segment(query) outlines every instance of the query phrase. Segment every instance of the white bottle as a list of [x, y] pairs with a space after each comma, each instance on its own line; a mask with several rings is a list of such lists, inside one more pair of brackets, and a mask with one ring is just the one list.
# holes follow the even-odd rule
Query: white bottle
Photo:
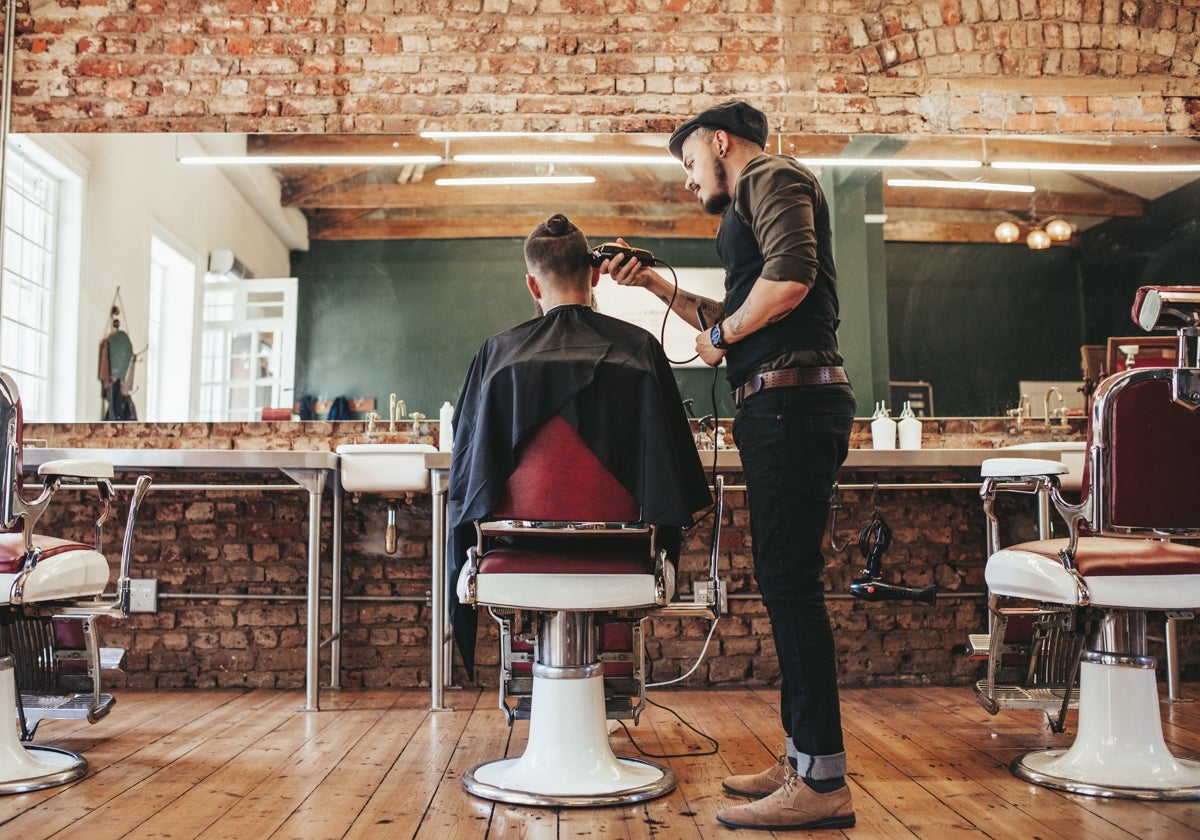
[[897, 422], [890, 417], [890, 412], [882, 401], [877, 406], [871, 426], [873, 448], [879, 450], [892, 450], [896, 448]]
[[909, 402], [905, 401], [898, 426], [899, 440], [899, 448], [903, 450], [917, 450], [921, 448], [922, 426], [921, 421], [914, 415]]
[[451, 451], [453, 447], [453, 422], [454, 407], [446, 400], [440, 410], [439, 419], [439, 451]]

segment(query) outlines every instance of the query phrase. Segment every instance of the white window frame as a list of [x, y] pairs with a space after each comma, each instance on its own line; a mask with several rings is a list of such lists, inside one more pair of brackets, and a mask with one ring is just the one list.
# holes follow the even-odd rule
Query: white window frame
[[[34, 326], [45, 334], [44, 372], [22, 372], [19, 377], [25, 420], [32, 422], [62, 422], [76, 420], [77, 396], [76, 389], [79, 352], [79, 336], [83, 230], [83, 212], [87, 183], [87, 161], [68, 145], [52, 138], [35, 139], [28, 135], [10, 135], [9, 140], [9, 174], [14, 153], [21, 155], [52, 181], [55, 194], [47, 239], [42, 245], [47, 251], [48, 270], [45, 306], [40, 323]], [[6, 320], [15, 303], [11, 300], [6, 303], [0, 293], [0, 316]], [[4, 250], [5, 275], [18, 257], [6, 246]], [[13, 211], [5, 183], [6, 226]], [[28, 317], [20, 313], [11, 313], [14, 319]], [[11, 371], [5, 360], [0, 359], [0, 366]], [[6, 245], [13, 241], [5, 229]]]
[[[292, 407], [294, 399], [294, 383], [298, 282], [296, 278], [256, 279], [251, 280], [231, 279], [209, 274], [205, 283], [205, 301], [202, 307], [202, 327], [197, 346], [197, 356], [200, 360], [199, 397], [197, 404], [198, 420], [209, 422], [247, 421], [259, 420], [263, 408]], [[274, 375], [253, 376], [254, 365], [248, 365], [251, 376], [237, 381], [230, 371], [235, 357], [231, 347], [235, 336], [259, 336], [270, 332], [279, 338], [279, 346], [269, 353], [277, 362]], [[277, 317], [256, 316], [254, 299], [263, 296], [275, 296], [280, 313]], [[210, 293], [230, 293], [234, 299], [227, 312], [214, 313]], [[247, 387], [251, 398], [245, 405], [233, 408], [229, 397], [238, 390]], [[260, 398], [264, 390], [270, 394], [266, 399]]]

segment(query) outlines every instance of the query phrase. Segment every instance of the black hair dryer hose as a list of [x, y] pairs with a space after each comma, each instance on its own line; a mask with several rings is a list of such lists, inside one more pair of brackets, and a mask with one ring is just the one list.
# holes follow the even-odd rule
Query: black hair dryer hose
[[892, 533], [889, 527], [876, 511], [871, 520], [859, 533], [858, 546], [866, 561], [866, 567], [863, 572], [864, 576], [850, 581], [850, 593], [857, 598], [868, 601], [909, 600], [934, 605], [936, 600], [936, 586], [913, 587], [885, 582], [881, 577], [882, 557], [892, 539]]

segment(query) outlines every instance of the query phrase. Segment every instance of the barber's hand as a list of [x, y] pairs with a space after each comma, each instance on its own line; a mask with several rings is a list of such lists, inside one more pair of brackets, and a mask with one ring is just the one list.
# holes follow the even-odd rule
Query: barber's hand
[[[651, 270], [647, 268], [635, 257], [627, 257], [623, 254], [618, 254], [603, 263], [600, 268], [601, 273], [610, 275], [615, 282], [622, 286], [645, 287], [649, 285], [655, 275]], [[617, 244], [628, 247], [629, 243], [618, 237]]]
[[704, 363], [712, 367], [718, 367], [726, 354], [726, 350], [714, 347], [711, 341], [711, 334], [707, 331], [702, 331], [697, 334], [695, 345], [696, 352]]

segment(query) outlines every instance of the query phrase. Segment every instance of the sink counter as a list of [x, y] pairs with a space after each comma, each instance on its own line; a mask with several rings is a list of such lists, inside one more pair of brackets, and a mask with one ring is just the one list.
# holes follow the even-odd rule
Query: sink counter
[[[917, 450], [893, 450], [851, 449], [842, 469], [846, 471], [882, 471], [978, 469], [985, 459], [1001, 457], [1027, 457], [1029, 452], [1011, 449], [976, 448], [930, 448]], [[716, 450], [716, 466], [718, 470], [735, 472], [741, 469], [740, 453], [735, 449]], [[432, 470], [449, 470], [451, 456], [449, 452], [427, 453], [425, 460], [426, 467]], [[713, 463], [714, 450], [700, 450], [699, 454], [702, 463], [707, 470]], [[1051, 444], [1047, 444], [1038, 457], [1055, 458], [1056, 454]]]
[[68, 449], [35, 447], [27, 446], [23, 452], [23, 464], [28, 467], [36, 467], [49, 461], [68, 458], [101, 460], [111, 462], [117, 471], [132, 470], [176, 469], [189, 471], [270, 472], [292, 469], [314, 469], [335, 470], [338, 465], [335, 453], [319, 451], [203, 449], [174, 449], [74, 448]]

